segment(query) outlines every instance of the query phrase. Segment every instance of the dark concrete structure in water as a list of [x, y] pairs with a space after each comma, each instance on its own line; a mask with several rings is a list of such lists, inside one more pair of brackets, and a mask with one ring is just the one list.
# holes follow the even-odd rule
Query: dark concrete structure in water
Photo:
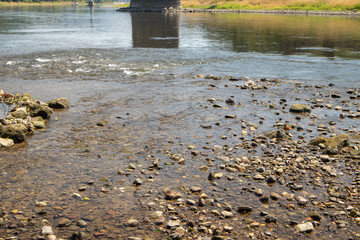
[[149, 8], [180, 8], [181, 6], [181, 1], [179, 0], [131, 0], [130, 4], [130, 8], [139, 8], [144, 9]]

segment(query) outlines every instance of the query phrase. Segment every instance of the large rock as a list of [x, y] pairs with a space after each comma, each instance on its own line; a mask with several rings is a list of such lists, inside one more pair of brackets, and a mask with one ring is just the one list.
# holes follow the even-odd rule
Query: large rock
[[1, 135], [0, 133], [1, 138], [8, 138], [12, 139], [15, 143], [19, 143], [24, 141], [27, 130], [28, 130], [26, 126], [22, 124], [12, 124], [4, 126], [3, 127], [1, 130]]
[[349, 146], [349, 135], [344, 133], [345, 134], [341, 134], [331, 137], [319, 137], [310, 141], [310, 145], [314, 145], [317, 146], [320, 144], [326, 145], [325, 146], [328, 150], [329, 148], [335, 150], [335, 149], [340, 150], [341, 148]]
[[39, 103], [32, 102], [28, 102], [24, 104], [29, 107], [29, 110], [31, 117], [35, 117], [40, 116], [44, 119], [49, 119], [51, 116], [53, 112], [51, 108], [45, 105], [43, 105]]
[[16, 111], [9, 113], [13, 116], [12, 117], [16, 118], [25, 119], [28, 115], [28, 114], [25, 108], [19, 108], [17, 109], [16, 110]]
[[31, 118], [31, 122], [36, 129], [44, 129], [46, 127], [46, 123], [44, 119], [40, 116], [36, 116], [38, 117], [33, 117]]
[[304, 113], [311, 112], [311, 108], [308, 106], [304, 104], [293, 104], [290, 108], [290, 112], [299, 113]]
[[68, 99], [63, 97], [56, 99], [49, 102], [48, 101], [48, 106], [51, 108], [55, 109], [59, 109], [70, 108], [70, 103]]

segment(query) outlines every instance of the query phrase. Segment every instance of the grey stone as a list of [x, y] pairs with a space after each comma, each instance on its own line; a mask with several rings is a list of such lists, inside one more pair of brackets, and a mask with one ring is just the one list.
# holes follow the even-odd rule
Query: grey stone
[[133, 182], [134, 185], [142, 185], [143, 183], [142, 179], [138, 178], [134, 180], [136, 181]]
[[308, 106], [304, 104], [293, 104], [290, 108], [290, 112], [298, 113], [302, 113], [311, 112], [311, 108]]
[[166, 225], [166, 227], [170, 229], [180, 227], [180, 221], [178, 220], [169, 220]]
[[53, 100], [49, 102], [48, 101], [48, 105], [50, 108], [59, 109], [70, 108], [70, 103], [68, 99], [63, 97], [61, 98], [60, 98]]
[[182, 197], [182, 194], [180, 192], [173, 190], [171, 190], [167, 188], [164, 189], [165, 199], [170, 200], [172, 200], [177, 199]]
[[59, 221], [59, 222], [58, 226], [61, 227], [67, 227], [71, 225], [71, 221], [67, 218], [61, 218]]
[[42, 229], [41, 234], [44, 235], [52, 235], [53, 234], [53, 230], [52, 230], [51, 226], [44, 226]]
[[139, 221], [136, 219], [129, 219], [126, 223], [127, 226], [132, 227], [137, 227], [139, 225]]
[[0, 146], [5, 147], [10, 147], [14, 145], [14, 141], [12, 139], [0, 138]]
[[295, 229], [301, 232], [305, 232], [308, 233], [313, 231], [314, 229], [314, 227], [312, 223], [310, 222], [304, 222], [306, 223], [302, 223], [295, 226]]

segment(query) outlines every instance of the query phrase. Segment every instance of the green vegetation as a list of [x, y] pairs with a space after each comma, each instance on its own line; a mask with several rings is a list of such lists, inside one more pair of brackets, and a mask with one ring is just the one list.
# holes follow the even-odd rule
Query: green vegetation
[[188, 8], [218, 9], [246, 10], [300, 10], [323, 11], [355, 11], [360, 10], [360, 4], [358, 0], [345, 0], [341, 1], [335, 0], [272, 0], [207, 0], [182, 0], [183, 7]]
[[122, 8], [126, 8], [130, 7], [130, 3], [126, 4], [114, 5], [114, 7]]
[[[78, 0], [80, 1], [72, 0], [0, 0], [0, 6], [2, 6], [12, 4], [23, 4], [21, 3], [28, 4], [36, 3], [47, 4], [68, 4], [77, 2], [81, 3], [80, 2], [88, 3], [87, 2], [86, 0]], [[95, 3], [108, 3], [113, 2], [112, 0], [94, 0]]]

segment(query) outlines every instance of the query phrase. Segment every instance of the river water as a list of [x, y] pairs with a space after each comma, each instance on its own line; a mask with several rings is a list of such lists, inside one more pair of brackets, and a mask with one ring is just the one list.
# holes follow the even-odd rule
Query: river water
[[[68, 97], [72, 107], [66, 111], [55, 112], [46, 129], [35, 133], [26, 142], [9, 149], [1, 149], [0, 163], [1, 209], [8, 213], [12, 210], [19, 210], [20, 214], [11, 217], [7, 225], [0, 224], [0, 238], [16, 236], [23, 240], [39, 235], [42, 218], [47, 219], [58, 237], [69, 238], [75, 231], [85, 231], [89, 239], [123, 239], [130, 236], [150, 237], [163, 240], [170, 230], [160, 227], [148, 227], [129, 228], [123, 225], [129, 217], [142, 220], [154, 210], [164, 211], [162, 189], [166, 186], [181, 189], [196, 185], [202, 187], [205, 193], [217, 199], [218, 204], [246, 202], [256, 209], [257, 214], [246, 216], [259, 220], [260, 209], [279, 216], [277, 231], [273, 232], [274, 225], [261, 226], [276, 237], [299, 239], [304, 235], [294, 235], [292, 228], [283, 225], [290, 218], [303, 218], [303, 212], [288, 213], [288, 209], [279, 204], [262, 205], [253, 194], [244, 194], [247, 178], [238, 179], [236, 175], [218, 180], [217, 187], [207, 181], [208, 172], [197, 170], [203, 165], [221, 171], [212, 148], [219, 144], [227, 155], [261, 156], [264, 152], [255, 144], [252, 149], [230, 148], [242, 141], [252, 141], [253, 134], [241, 137], [242, 123], [257, 122], [257, 132], [272, 130], [277, 122], [298, 123], [306, 132], [293, 130], [292, 134], [300, 139], [314, 138], [317, 124], [337, 123], [336, 133], [348, 130], [358, 131], [358, 119], [339, 119], [339, 112], [332, 109], [314, 108], [312, 113], [318, 117], [296, 119], [284, 109], [293, 102], [326, 98], [325, 103], [343, 106], [349, 112], [358, 110], [357, 100], [330, 99], [329, 92], [346, 93], [348, 88], [359, 89], [360, 47], [360, 19], [342, 16], [300, 16], [240, 14], [176, 13], [133, 13], [117, 12], [111, 7], [96, 7], [91, 9], [83, 6], [53, 7], [0, 7], [0, 89], [13, 93], [30, 93], [32, 97], [47, 101], [60, 97]], [[246, 77], [253, 79], [267, 78], [269, 90], [238, 92]], [[331, 222], [324, 219], [313, 238], [328, 239], [335, 235], [325, 227]], [[209, 98], [222, 103], [228, 98], [236, 100], [236, 107], [213, 108]], [[279, 193], [288, 189], [285, 185], [252, 184]], [[137, 168], [130, 176], [117, 175], [118, 168], [126, 170], [129, 163], [135, 164]], [[317, 190], [308, 184], [305, 189], [322, 200], [326, 197], [324, 189]], [[187, 164], [174, 164], [169, 155], [175, 153], [183, 155]], [[61, 217], [69, 218], [73, 225], [67, 228], [56, 228]], [[162, 168], [148, 172], [150, 161], [159, 158]], [[222, 80], [218, 81], [195, 77], [200, 74], [220, 76]], [[194, 146], [205, 153], [195, 158], [188, 150]], [[142, 187], [134, 188], [131, 183], [139, 177], [146, 181]], [[45, 210], [35, 207], [35, 201], [46, 201], [48, 206]], [[89, 223], [85, 230], [75, 224], [80, 218]], [[340, 182], [352, 183], [351, 174], [343, 174]], [[95, 126], [97, 122], [104, 119], [110, 121], [106, 127]], [[225, 114], [237, 114], [236, 120], [224, 120]], [[188, 238], [208, 234], [195, 231]], [[287, 104], [279, 106], [279, 99], [287, 98]], [[244, 226], [242, 221], [235, 229], [241, 232]], [[308, 86], [303, 88], [294, 87], [295, 82]], [[222, 219], [222, 223], [233, 224], [232, 220]], [[233, 83], [228, 81], [229, 77], [241, 80]], [[73, 193], [81, 193], [81, 198], [74, 197]], [[268, 109], [271, 103], [275, 104], [275, 109]], [[19, 223], [25, 219], [33, 224]], [[211, 124], [211, 129], [200, 127]], [[331, 82], [336, 88], [327, 88]], [[251, 238], [252, 229], [246, 232]], [[340, 171], [346, 172], [339, 163]]]

